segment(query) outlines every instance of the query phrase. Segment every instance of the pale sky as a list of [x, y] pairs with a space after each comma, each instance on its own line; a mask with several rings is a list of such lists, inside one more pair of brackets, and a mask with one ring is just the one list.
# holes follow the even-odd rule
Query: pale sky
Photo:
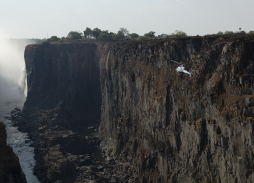
[[247, 32], [254, 29], [254, 0], [0, 0], [0, 37], [19, 38], [45, 38], [53, 36], [61, 37], [66, 35], [71, 31], [79, 31], [83, 32], [87, 27], [94, 28], [98, 27], [103, 30], [108, 30], [112, 32], [116, 32], [122, 27], [127, 28], [130, 33], [135, 33], [142, 35], [150, 31], [154, 31], [156, 35], [164, 33], [169, 34], [173, 33], [177, 30], [181, 30], [185, 32], [189, 35], [203, 35], [216, 33], [220, 31], [224, 32], [227, 30], [236, 32], [240, 28]]

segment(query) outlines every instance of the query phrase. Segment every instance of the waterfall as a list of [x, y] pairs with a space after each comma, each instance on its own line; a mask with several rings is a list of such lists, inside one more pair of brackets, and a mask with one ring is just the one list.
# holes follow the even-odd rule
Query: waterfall
[[22, 72], [19, 84], [19, 89], [21, 93], [22, 96], [24, 94], [26, 98], [27, 94], [27, 79], [26, 70], [25, 66], [22, 70]]
[[25, 46], [21, 45], [16, 41], [16, 42], [10, 39], [0, 39], [0, 106], [2, 106], [6, 104], [7, 103], [20, 102], [24, 102], [26, 97], [26, 74], [24, 58], [24, 52]]

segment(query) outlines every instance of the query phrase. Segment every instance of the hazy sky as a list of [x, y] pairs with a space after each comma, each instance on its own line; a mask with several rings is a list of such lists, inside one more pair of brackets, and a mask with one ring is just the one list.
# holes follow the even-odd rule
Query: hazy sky
[[223, 32], [227, 30], [233, 31], [237, 31], [240, 27], [247, 32], [254, 29], [254, 16], [253, 12], [254, 6], [254, 0], [0, 0], [0, 37], [23, 38], [46, 38], [55, 35], [59, 37], [66, 36], [71, 31], [83, 31], [87, 27], [93, 28], [97, 27], [103, 30], [108, 30], [116, 33], [122, 27], [127, 28], [130, 33], [137, 33], [141, 35], [150, 31], [155, 31], [156, 35], [164, 33], [170, 34], [177, 30], [181, 30], [185, 32], [189, 35], [201, 35], [217, 33], [219, 31]]

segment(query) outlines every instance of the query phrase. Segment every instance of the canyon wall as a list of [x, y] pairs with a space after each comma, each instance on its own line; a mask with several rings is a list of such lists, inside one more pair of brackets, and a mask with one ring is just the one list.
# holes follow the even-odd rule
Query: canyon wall
[[[220, 182], [254, 182], [253, 145], [254, 141], [253, 132], [254, 97], [253, 93], [254, 71], [254, 36], [209, 36], [182, 39], [137, 41], [99, 44], [98, 49], [100, 57], [101, 81], [102, 109], [100, 131], [100, 136], [102, 140], [101, 148], [113, 156], [117, 161], [115, 172], [124, 175], [128, 175], [130, 180], [136, 182], [207, 182], [211, 181]], [[169, 60], [174, 60], [182, 63], [188, 71], [194, 71], [193, 77], [182, 73], [178, 74], [174, 71], [178, 65]]]
[[27, 80], [28, 88], [27, 99], [24, 106], [24, 110], [29, 109], [51, 109], [58, 108], [66, 116], [79, 120], [94, 122], [98, 125], [100, 121], [100, 104], [101, 106], [99, 67], [97, 51], [97, 46], [94, 44], [40, 44], [36, 45], [27, 45], [25, 52], [25, 59], [27, 74]]
[[9, 183], [25, 183], [27, 182], [24, 174], [20, 166], [19, 159], [15, 154], [12, 149], [11, 147], [6, 144], [6, 134], [5, 125], [4, 123], [0, 121], [0, 182]]
[[[107, 160], [115, 162], [114, 170], [102, 175], [107, 180], [106, 174], [114, 174], [114, 180], [121, 182], [239, 182], [254, 182], [254, 173], [253, 127], [254, 102], [253, 88], [254, 56], [254, 36], [238, 36], [220, 36], [190, 37], [182, 39], [172, 39], [137, 41], [124, 41], [89, 44], [90, 43], [74, 43], [31, 45], [26, 47], [25, 58], [27, 71], [28, 89], [27, 99], [23, 111], [31, 111], [31, 109], [59, 109], [59, 114], [69, 120], [73, 118], [77, 120], [90, 121], [98, 126], [100, 120], [99, 136], [102, 141], [100, 147], [107, 156]], [[47, 143], [46, 138], [51, 140], [50, 133], [56, 132], [59, 128], [56, 121], [52, 122], [50, 116], [49, 122], [42, 125], [37, 132], [41, 143], [36, 149], [39, 155], [45, 145], [49, 149], [58, 148], [62, 146], [61, 142]], [[178, 65], [169, 60], [173, 60], [183, 63], [186, 70], [195, 72], [192, 77], [186, 74], [174, 72]], [[40, 157], [47, 162], [41, 162], [40, 167], [46, 167], [51, 158]], [[45, 125], [55, 124], [55, 128], [45, 130]], [[51, 175], [60, 172], [51, 167]], [[39, 156], [49, 157], [44, 147], [44, 154]], [[66, 158], [71, 153], [65, 153]], [[40, 172], [47, 172], [43, 168]], [[63, 133], [57, 135], [67, 136]]]

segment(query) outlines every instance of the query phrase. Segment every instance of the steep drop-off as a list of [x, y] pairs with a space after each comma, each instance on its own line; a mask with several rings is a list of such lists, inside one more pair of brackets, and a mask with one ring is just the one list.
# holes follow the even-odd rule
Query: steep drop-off
[[[254, 104], [253, 86], [254, 58], [254, 36], [231, 36], [190, 37], [182, 39], [172, 39], [99, 43], [94, 44], [82, 43], [38, 45], [31, 45], [26, 48], [25, 56], [28, 84], [28, 94], [24, 109], [28, 113], [32, 109], [55, 110], [40, 113], [37, 117], [38, 128], [33, 132], [39, 140], [36, 150], [38, 165], [36, 170], [41, 174], [41, 180], [53, 182], [66, 175], [66, 171], [71, 174], [63, 182], [70, 180], [81, 182], [85, 179], [96, 180], [101, 176], [104, 181], [129, 182], [248, 182], [254, 182], [253, 122]], [[83, 138], [77, 136], [71, 131], [66, 131], [59, 123], [64, 118], [71, 127], [72, 119], [87, 121], [100, 121], [99, 135], [102, 141], [100, 146], [106, 155], [112, 157], [115, 161], [114, 171], [107, 171], [100, 175], [93, 173], [103, 168], [89, 169], [93, 176], [82, 175], [82, 171], [88, 171], [80, 162], [78, 158], [82, 152], [76, 153], [71, 145], [73, 141], [80, 142]], [[184, 64], [188, 71], [194, 70], [193, 76], [182, 74], [177, 75], [175, 71], [177, 65], [169, 60], [175, 60]], [[61, 169], [62, 157], [67, 161]], [[71, 171], [67, 168], [69, 164], [73, 165]], [[58, 161], [57, 166], [48, 166]], [[109, 173], [115, 177], [108, 177]], [[101, 111], [101, 119], [98, 117]]]
[[25, 183], [27, 182], [24, 174], [20, 166], [19, 160], [18, 158], [13, 151], [11, 147], [6, 144], [6, 134], [5, 125], [4, 123], [0, 121], [0, 182], [7, 183]]
[[26, 47], [25, 54], [25, 59], [27, 74], [27, 80], [28, 88], [27, 99], [24, 106], [24, 109], [29, 109], [33, 108], [42, 109], [53, 109], [57, 107], [60, 108], [63, 114], [72, 118], [79, 120], [92, 121], [100, 122], [100, 107], [101, 103], [100, 90], [99, 65], [98, 61], [97, 48], [96, 44], [47, 44], [45, 45], [31, 45]]
[[60, 182], [67, 183], [76, 181], [79, 182], [79, 177], [86, 173], [92, 163], [98, 161], [92, 154], [98, 150], [99, 140], [91, 135], [93, 131], [86, 128], [94, 127], [98, 128], [100, 121], [101, 101], [99, 60], [97, 52], [97, 46], [94, 44], [71, 44], [66, 43], [62, 44], [51, 44], [27, 45], [25, 52], [25, 59], [27, 74], [27, 80], [28, 88], [27, 99], [21, 114], [16, 115], [21, 117], [13, 122], [18, 125], [20, 130], [28, 132], [30, 137], [34, 140], [36, 165], [33, 171], [41, 182]]
[[[211, 36], [209, 37], [198, 37], [182, 39], [156, 41], [108, 43], [98, 46], [100, 57], [102, 105], [100, 132], [102, 141], [101, 147], [112, 154], [118, 160], [115, 171], [121, 174], [128, 174], [133, 182], [199, 182], [204, 181], [227, 182], [254, 182], [254, 176], [253, 125], [254, 103], [253, 87], [254, 77], [254, 37], [249, 36], [230, 37]], [[177, 65], [169, 60], [175, 60], [184, 64], [187, 70], [194, 71], [193, 78], [186, 74], [177, 75], [175, 71]]]

